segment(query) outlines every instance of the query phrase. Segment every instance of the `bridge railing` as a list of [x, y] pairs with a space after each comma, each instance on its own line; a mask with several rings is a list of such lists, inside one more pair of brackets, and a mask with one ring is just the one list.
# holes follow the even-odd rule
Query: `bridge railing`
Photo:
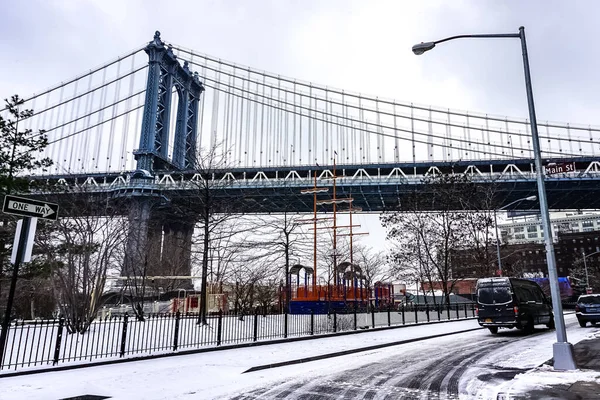
[[[172, 173], [158, 173], [150, 179], [130, 179], [127, 173], [116, 175], [72, 175], [43, 177], [35, 177], [36, 181], [46, 181], [60, 188], [82, 188], [100, 191], [159, 189], [192, 189], [201, 187], [201, 174], [176, 172]], [[225, 170], [212, 175], [209, 180], [211, 188], [217, 189], [222, 188], [277, 187], [285, 186], [296, 187], [312, 186], [314, 182], [314, 171], [288, 169], [278, 170]], [[351, 185], [410, 184], [421, 184], [424, 178], [448, 172], [440, 170], [449, 168], [433, 165], [428, 168], [419, 167], [419, 173], [416, 168], [402, 167], [381, 164], [371, 168], [356, 166], [350, 169], [338, 169], [336, 181], [338, 185]], [[536, 175], [532, 165], [500, 164], [502, 165], [463, 165], [460, 170], [452, 173], [467, 175], [475, 182], [495, 182], [536, 181]], [[581, 161], [577, 171], [554, 174], [546, 177], [546, 180], [574, 180], [597, 179], [600, 175], [600, 160], [590, 160]], [[332, 186], [331, 169], [325, 168], [318, 171], [317, 181], [320, 186]]]
[[123, 358], [177, 352], [183, 350], [197, 349], [290, 338], [334, 334], [338, 332], [447, 321], [470, 318], [475, 316], [474, 304], [466, 303], [447, 306], [417, 305], [402, 305], [394, 307], [372, 308], [351, 308], [337, 310], [328, 314], [295, 314], [281, 313], [275, 314], [265, 313], [259, 308], [242, 313], [216, 313], [208, 316], [206, 324], [198, 323], [198, 315], [178, 313], [172, 314], [147, 314], [143, 320], [124, 314], [97, 318], [84, 333], [71, 332], [66, 328], [71, 325], [63, 318], [26, 321], [15, 321], [10, 325], [4, 356], [0, 363], [0, 374], [18, 370], [46, 367], [72, 363], [90, 363], [98, 360]]

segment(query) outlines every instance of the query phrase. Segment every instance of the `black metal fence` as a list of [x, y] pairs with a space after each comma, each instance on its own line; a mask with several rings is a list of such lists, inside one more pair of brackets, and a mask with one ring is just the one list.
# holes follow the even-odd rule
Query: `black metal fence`
[[85, 333], [69, 333], [64, 318], [13, 322], [10, 327], [3, 358], [0, 363], [0, 372], [44, 365], [56, 365], [69, 362], [88, 362], [98, 359], [128, 357], [207, 347], [331, 333], [352, 330], [450, 320], [463, 319], [476, 316], [474, 304], [456, 304], [449, 306], [409, 305], [394, 309], [362, 311], [351, 308], [342, 313], [297, 315], [293, 314], [261, 314], [258, 309], [252, 314], [220, 314], [207, 316], [207, 324], [198, 324], [198, 315], [188, 314], [149, 314], [142, 321], [125, 314], [96, 319]]

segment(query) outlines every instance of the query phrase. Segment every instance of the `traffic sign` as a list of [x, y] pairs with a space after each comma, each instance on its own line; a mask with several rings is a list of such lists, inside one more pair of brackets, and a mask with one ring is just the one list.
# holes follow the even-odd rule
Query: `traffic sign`
[[23, 216], [35, 217], [52, 220], [57, 220], [59, 206], [56, 204], [15, 196], [7, 195], [5, 197], [2, 211], [5, 213]]
[[571, 163], [552, 163], [545, 166], [544, 166], [546, 174], [549, 175], [553, 174], [562, 173], [575, 172], [576, 170], [576, 166], [574, 162], [569, 162]]

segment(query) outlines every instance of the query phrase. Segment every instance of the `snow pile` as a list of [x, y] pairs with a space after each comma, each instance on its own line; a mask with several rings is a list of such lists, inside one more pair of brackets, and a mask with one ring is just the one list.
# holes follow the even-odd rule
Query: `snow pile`
[[547, 365], [543, 365], [521, 374], [516, 375], [514, 379], [503, 384], [495, 389], [496, 395], [501, 394], [508, 398], [513, 395], [528, 393], [535, 390], [543, 390], [553, 385], [563, 385], [567, 387], [579, 381], [592, 382], [600, 383], [600, 372], [596, 371], [588, 370], [558, 371], [551, 366]]
[[600, 339], [600, 330], [597, 330], [588, 335], [584, 340], [599, 339]]

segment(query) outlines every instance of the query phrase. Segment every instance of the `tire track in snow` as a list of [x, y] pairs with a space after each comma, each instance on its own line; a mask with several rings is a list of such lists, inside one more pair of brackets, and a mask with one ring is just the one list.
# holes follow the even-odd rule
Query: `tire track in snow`
[[521, 335], [515, 332], [508, 335], [495, 335], [464, 343], [459, 343], [431, 345], [425, 352], [421, 350], [409, 350], [403, 353], [355, 368], [322, 376], [311, 380], [305, 379], [275, 383], [268, 388], [259, 388], [232, 399], [239, 400], [262, 399], [291, 399], [302, 400], [349, 399], [458, 399], [460, 379], [470, 367], [481, 366], [477, 362], [487, 355], [504, 347], [549, 332], [545, 329], [530, 335]]

